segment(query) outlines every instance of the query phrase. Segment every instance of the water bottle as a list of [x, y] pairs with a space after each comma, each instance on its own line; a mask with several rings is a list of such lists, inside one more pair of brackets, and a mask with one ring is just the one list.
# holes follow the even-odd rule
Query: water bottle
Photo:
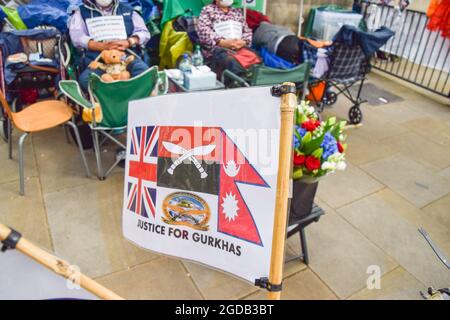
[[200, 45], [196, 45], [192, 58], [193, 62], [193, 65], [196, 67], [202, 66], [204, 62], [204, 59], [201, 50]]
[[186, 54], [186, 53], [182, 55], [182, 58], [179, 64], [179, 68], [183, 75], [183, 83], [185, 87], [186, 85], [186, 74], [192, 72], [192, 63], [190, 58], [188, 54]]

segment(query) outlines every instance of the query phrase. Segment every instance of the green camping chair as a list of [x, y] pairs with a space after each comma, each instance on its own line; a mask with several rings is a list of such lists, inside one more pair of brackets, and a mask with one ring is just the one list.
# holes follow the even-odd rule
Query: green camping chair
[[222, 84], [228, 79], [231, 80], [232, 86], [244, 87], [259, 86], [276, 85], [285, 82], [293, 82], [296, 84], [298, 92], [302, 92], [302, 99], [304, 98], [310, 75], [311, 64], [310, 62], [306, 62], [291, 69], [277, 69], [261, 65], [255, 65], [251, 66], [246, 75], [242, 77], [237, 75], [229, 70], [225, 70], [222, 74]]
[[[92, 112], [93, 121], [89, 124], [92, 131], [93, 141], [97, 164], [98, 176], [100, 180], [104, 180], [112, 171], [125, 157], [126, 146], [115, 137], [114, 133], [122, 133], [127, 126], [128, 116], [128, 105], [130, 101], [144, 98], [154, 95], [167, 94], [168, 82], [165, 72], [158, 72], [157, 67], [152, 67], [140, 75], [131, 79], [124, 81], [105, 82], [96, 74], [91, 75], [89, 81], [89, 92], [90, 100], [86, 99], [82, 93], [79, 84], [73, 80], [64, 80], [59, 82], [60, 89], [66, 96], [82, 107], [92, 109], [97, 103], [100, 107], [103, 118], [99, 121], [95, 120], [95, 112]], [[108, 170], [104, 171], [101, 156], [100, 145], [108, 139], [117, 144], [124, 151], [117, 154], [116, 160]], [[100, 143], [100, 136], [104, 137]]]

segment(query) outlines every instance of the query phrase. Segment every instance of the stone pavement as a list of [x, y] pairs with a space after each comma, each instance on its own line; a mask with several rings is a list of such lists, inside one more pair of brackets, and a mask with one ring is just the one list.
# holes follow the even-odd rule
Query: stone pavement
[[[424, 227], [445, 253], [450, 257], [450, 107], [372, 73], [369, 79], [371, 83], [401, 97], [404, 101], [373, 106], [364, 105], [364, 126], [348, 130], [348, 169], [321, 181], [316, 201], [327, 211], [319, 222], [306, 229], [310, 253], [310, 263], [308, 267], [296, 260], [285, 265], [284, 299], [420, 299], [419, 292], [432, 285], [437, 288], [450, 286], [450, 274], [417, 231], [418, 227]], [[161, 256], [142, 250], [125, 241], [121, 234], [121, 215], [123, 184], [123, 170], [118, 169], [105, 181], [85, 178], [76, 148], [66, 143], [62, 128], [57, 128], [48, 132], [33, 135], [26, 143], [26, 197], [19, 196], [17, 150], [14, 144], [14, 160], [7, 160], [7, 144], [0, 140], [0, 221], [20, 231], [28, 238], [80, 267], [82, 271], [126, 298], [139, 299], [264, 299], [266, 294], [251, 285], [224, 274], [198, 265]], [[378, 267], [381, 273], [381, 290], [367, 290], [368, 269], [371, 265]], [[350, 102], [341, 96], [336, 105], [325, 110], [325, 114], [346, 118]], [[288, 240], [287, 256], [292, 256], [299, 251], [298, 237], [294, 237]], [[95, 164], [93, 153], [88, 151], [88, 160], [94, 172]], [[17, 143], [17, 131], [14, 137]]]

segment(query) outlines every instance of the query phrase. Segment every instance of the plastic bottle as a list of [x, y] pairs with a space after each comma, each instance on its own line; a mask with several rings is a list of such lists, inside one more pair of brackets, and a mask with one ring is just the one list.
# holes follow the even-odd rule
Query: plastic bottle
[[193, 64], [196, 67], [202, 66], [204, 63], [204, 59], [202, 54], [200, 45], [196, 45], [192, 58]]
[[182, 58], [179, 64], [179, 68], [183, 75], [183, 81], [185, 87], [186, 85], [186, 73], [191, 73], [192, 71], [192, 62], [188, 54], [186, 54], [186, 53], [182, 55]]

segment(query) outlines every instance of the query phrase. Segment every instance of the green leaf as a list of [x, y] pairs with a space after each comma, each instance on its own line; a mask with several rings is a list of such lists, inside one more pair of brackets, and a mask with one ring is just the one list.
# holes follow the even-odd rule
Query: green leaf
[[315, 150], [312, 154], [315, 158], [320, 159], [321, 159], [321, 158], [323, 154], [323, 148], [319, 148]]
[[331, 117], [327, 119], [327, 125], [331, 126], [335, 125], [336, 121], [336, 117]]
[[339, 137], [341, 133], [341, 129], [339, 125], [335, 126], [331, 129], [330, 134], [337, 140], [339, 140]]
[[306, 115], [302, 113], [300, 116], [300, 124], [308, 120], [307, 116]]
[[303, 138], [302, 141], [302, 146], [306, 146], [309, 142], [310, 144], [310, 142], [312, 138], [312, 134], [309, 132], [307, 132]]
[[304, 150], [303, 150], [306, 155], [309, 155], [317, 149], [319, 148], [322, 143], [324, 139], [324, 135], [321, 136], [311, 141], [308, 145], [304, 146]]
[[303, 175], [303, 169], [299, 168], [294, 168], [293, 177], [294, 180], [296, 180], [300, 179]]
[[295, 124], [300, 125], [300, 114], [298, 106], [296, 109], [295, 107]]

